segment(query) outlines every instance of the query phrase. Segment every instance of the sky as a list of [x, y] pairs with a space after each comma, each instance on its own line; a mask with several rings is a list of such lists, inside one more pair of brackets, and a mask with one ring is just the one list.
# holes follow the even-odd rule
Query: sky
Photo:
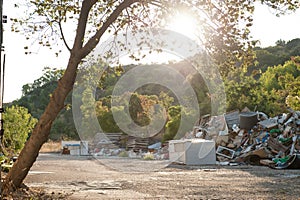
[[[43, 73], [43, 68], [48, 67], [65, 68], [67, 64], [69, 54], [67, 50], [63, 51], [57, 58], [54, 52], [45, 47], [41, 47], [38, 51], [29, 55], [25, 55], [24, 50], [24, 46], [26, 46], [25, 37], [22, 35], [10, 32], [10, 28], [11, 22], [8, 20], [8, 24], [4, 24], [4, 33], [3, 44], [5, 48], [6, 61], [5, 72], [5, 79], [4, 102], [10, 102], [21, 97], [22, 93], [22, 86], [28, 83], [32, 83], [36, 79], [40, 77]], [[295, 13], [291, 13], [280, 17], [276, 17], [274, 12], [266, 6], [257, 6], [255, 10], [254, 17], [253, 26], [251, 30], [253, 38], [260, 40], [260, 46], [263, 47], [274, 45], [277, 40], [281, 39], [287, 41], [297, 38], [300, 38], [300, 29], [299, 25], [300, 13], [300, 9]], [[18, 16], [13, 6], [16, 1], [4, 1], [3, 6], [3, 14], [8, 16], [9, 18]]]

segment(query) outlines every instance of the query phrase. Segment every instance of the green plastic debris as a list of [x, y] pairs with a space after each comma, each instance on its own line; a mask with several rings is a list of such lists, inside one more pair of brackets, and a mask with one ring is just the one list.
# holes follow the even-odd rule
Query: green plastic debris
[[275, 133], [280, 133], [282, 132], [278, 129], [274, 129], [270, 130], [271, 135], [272, 134]]
[[286, 143], [292, 140], [292, 138], [279, 138], [279, 141], [282, 143]]
[[274, 158], [273, 161], [274, 162], [277, 164], [282, 164], [287, 162], [290, 157], [288, 156], [286, 156], [282, 158]]

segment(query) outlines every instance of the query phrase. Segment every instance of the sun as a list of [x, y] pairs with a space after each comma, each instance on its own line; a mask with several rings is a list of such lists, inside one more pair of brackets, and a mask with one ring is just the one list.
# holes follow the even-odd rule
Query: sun
[[198, 31], [198, 27], [197, 20], [192, 16], [187, 13], [176, 13], [174, 16], [170, 17], [166, 26], [166, 28], [184, 35], [188, 37], [194, 38], [197, 37]]

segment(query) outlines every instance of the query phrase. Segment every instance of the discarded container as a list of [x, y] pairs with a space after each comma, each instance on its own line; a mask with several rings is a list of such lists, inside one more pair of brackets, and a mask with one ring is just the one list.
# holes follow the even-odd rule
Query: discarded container
[[169, 157], [170, 161], [175, 162], [180, 162], [187, 165], [212, 165], [216, 164], [215, 142], [211, 140], [197, 139], [186, 139], [184, 140], [173, 140], [169, 141]]
[[257, 113], [255, 112], [242, 112], [244, 113], [240, 113], [240, 128], [243, 129], [249, 130], [253, 128], [257, 123], [258, 121], [257, 117]]

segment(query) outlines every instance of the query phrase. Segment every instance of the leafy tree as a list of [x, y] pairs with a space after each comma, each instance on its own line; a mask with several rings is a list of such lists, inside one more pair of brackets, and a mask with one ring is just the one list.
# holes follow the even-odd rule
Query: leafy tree
[[60, 113], [53, 123], [53, 125], [52, 125], [49, 137], [50, 140], [58, 141], [63, 140], [78, 140], [79, 138], [76, 128], [74, 124], [73, 116], [71, 108], [69, 108], [66, 106]]
[[162, 91], [162, 92], [159, 93], [159, 97], [158, 97], [160, 102], [162, 102], [162, 105], [167, 111], [168, 109], [172, 104], [173, 106], [174, 100], [174, 98], [170, 96], [166, 93]]
[[[156, 110], [156, 104], [160, 104], [162, 106], [171, 99], [167, 94], [158, 97], [155, 95], [143, 95], [136, 93], [128, 94], [130, 93], [126, 93], [122, 95], [126, 95], [131, 95], [131, 97], [127, 108], [125, 106], [113, 107], [115, 113], [123, 113], [124, 109], [129, 109], [130, 118], [134, 121], [133, 122], [140, 126], [145, 126], [149, 124], [156, 115], [156, 114], [160, 113], [160, 110]], [[104, 131], [108, 133], [121, 132], [118, 126], [114, 120], [112, 113], [112, 109], [110, 104], [105, 103], [109, 101], [111, 97], [105, 97], [96, 102], [96, 111], [99, 123], [101, 127]], [[122, 96], [118, 99], [121, 101], [125, 98]], [[127, 125], [131, 125], [124, 119], [124, 123], [128, 123]], [[165, 107], [166, 111], [170, 107]]]
[[[55, 68], [45, 67], [43, 70], [43, 75], [39, 78], [35, 80], [34, 81], [33, 83], [24, 85], [22, 88], [22, 92], [23, 96], [28, 95], [29, 95], [37, 89], [40, 88], [45, 87], [45, 86], [58, 81], [62, 76], [64, 72], [64, 70]], [[54, 86], [53, 91], [55, 88]]]
[[[100, 125], [102, 129], [105, 133], [117, 133], [122, 131], [120, 129], [114, 120], [113, 115], [111, 111], [107, 106], [103, 106], [101, 101], [99, 101], [95, 104], [97, 104], [96, 109], [97, 117]], [[122, 108], [122, 112], [123, 110], [125, 108]]]
[[286, 102], [285, 102], [287, 105], [288, 106], [295, 110], [300, 110], [300, 77], [297, 77], [295, 80], [287, 85], [287, 89], [289, 92], [288, 96], [286, 98]]
[[86, 139], [92, 139], [95, 134], [96, 132], [97, 134], [97, 127], [93, 126], [94, 124], [92, 123], [91, 125], [90, 121], [95, 117], [96, 117], [94, 112], [95, 108], [95, 100], [92, 89], [88, 88], [86, 88], [83, 92], [82, 96], [82, 100], [83, 104], [80, 106], [81, 114], [82, 112], [81, 128], [80, 133], [83, 134]]
[[6, 108], [3, 116], [4, 122], [5, 120], [4, 127], [4, 134], [2, 142], [2, 146], [4, 146], [5, 150], [5, 152], [9, 154], [10, 155], [18, 154], [23, 147], [27, 139], [29, 138], [32, 131], [37, 121], [38, 120], [34, 118], [29, 114], [27, 109], [23, 107], [16, 106], [13, 106]]
[[261, 109], [271, 115], [275, 115], [281, 113], [286, 110], [288, 105], [294, 109], [298, 109], [299, 96], [299, 85], [300, 69], [298, 59], [299, 61], [299, 57], [296, 57], [291, 60], [286, 62], [284, 65], [280, 65], [272, 67], [269, 67], [267, 71], [263, 73], [259, 81], [261, 84], [260, 97], [259, 104], [258, 104]]
[[57, 86], [57, 82], [62, 76], [64, 72], [64, 70], [52, 69], [46, 66], [43, 70], [43, 75], [37, 79], [32, 83], [27, 84], [23, 85], [22, 90], [22, 97], [19, 99], [13, 102], [14, 105], [19, 105], [27, 108], [32, 115], [36, 118], [39, 118], [42, 114], [46, 107], [49, 102], [51, 94]]
[[[257, 47], [253, 50], [255, 50], [256, 60], [256, 65], [252, 65], [248, 68], [249, 74], [254, 71], [259, 71], [263, 73], [269, 68], [267, 67], [272, 67], [278, 65], [283, 65], [288, 59], [289, 61], [291, 57], [300, 55], [300, 40], [299, 38], [286, 42], [282, 40], [278, 40], [276, 43], [276, 46], [272, 46], [264, 48]], [[255, 77], [259, 78], [259, 75]]]
[[253, 110], [258, 103], [258, 92], [260, 88], [260, 83], [251, 76], [248, 76], [244, 73], [240, 71], [235, 71], [230, 74], [225, 81], [226, 96], [227, 102], [227, 110], [229, 111], [237, 109], [242, 110], [243, 108], [248, 107]]
[[293, 57], [292, 60], [287, 61], [284, 65], [269, 66], [266, 72], [262, 73], [259, 79], [257, 81], [253, 76], [249, 76], [239, 71], [235, 71], [231, 72], [225, 81], [227, 104], [227, 110], [242, 109], [246, 106], [253, 110], [256, 109], [262, 111], [271, 116], [279, 114], [287, 110], [287, 106], [297, 110], [299, 109], [299, 78], [300, 76], [299, 57]]
[[267, 71], [261, 76], [260, 80], [262, 84], [267, 91], [274, 89], [278, 90], [287, 88], [286, 87], [286, 83], [290, 82], [295, 78], [299, 76], [300, 76], [300, 72], [298, 68], [298, 67], [294, 61], [287, 61], [284, 65], [280, 65], [272, 67], [269, 67]]
[[281, 40], [277, 40], [275, 44], [277, 45], [275, 46], [285, 46], [286, 45], [286, 41], [279, 39]]
[[163, 142], [174, 139], [175, 136], [179, 128], [181, 116], [181, 107], [179, 106], [171, 106], [169, 109], [169, 120], [166, 125], [166, 130], [164, 135], [163, 136], [162, 142]]
[[201, 110], [201, 115], [205, 115], [206, 114], [211, 113], [211, 100], [208, 94], [209, 94], [209, 91], [205, 82], [201, 76], [197, 73], [193, 73], [193, 74], [188, 75], [187, 79], [191, 85], [195, 92], [197, 96], [199, 104], [200, 112]]
[[[39, 119], [43, 112], [49, 102], [51, 94], [57, 86], [58, 80], [63, 76], [64, 70], [53, 69], [46, 67], [43, 71], [43, 75], [37, 79], [32, 83], [27, 84], [23, 86], [22, 94], [21, 98], [13, 102], [13, 105], [21, 106], [27, 108], [29, 113], [35, 118]], [[61, 111], [58, 116], [54, 122], [50, 132], [49, 139], [54, 140], [60, 140], [63, 138], [72, 138], [74, 139], [78, 137], [73, 120], [70, 104], [71, 104], [71, 99], [69, 94], [65, 101], [65, 107]]]
[[97, 88], [96, 95], [96, 100], [113, 94], [112, 93], [114, 86], [117, 82], [124, 71], [123, 67], [119, 66], [114, 67], [108, 66], [105, 70], [100, 79], [99, 84]]
[[[241, 61], [246, 61], [252, 58], [251, 49], [253, 43], [249, 38], [249, 28], [252, 24], [252, 19], [251, 14], [254, 9], [254, 4], [255, 0], [251, 1], [242, 0], [236, 1], [196, 1], [164, 0], [160, 1], [154, 0], [130, 0], [116, 1], [108, 0], [104, 1], [92, 0], [81, 0], [77, 1], [63, 0], [59, 1], [51, 0], [35, 0], [27, 2], [31, 7], [28, 11], [27, 19], [12, 19], [16, 24], [11, 28], [15, 31], [20, 31], [24, 33], [28, 39], [37, 37], [40, 44], [51, 48], [61, 38], [70, 52], [70, 55], [65, 73], [59, 81], [57, 87], [51, 96], [49, 103], [34, 129], [30, 138], [27, 142], [20, 154], [19, 158], [7, 176], [4, 185], [4, 192], [19, 187], [36, 159], [40, 148], [46, 140], [47, 141], [52, 124], [62, 108], [64, 108], [64, 100], [72, 89], [75, 79], [78, 66], [82, 61], [97, 45], [105, 32], [109, 32], [116, 34], [123, 30], [131, 30], [136, 31], [161, 24], [161, 19], [166, 15], [179, 8], [188, 8], [189, 12], [197, 14], [199, 18], [199, 22], [203, 28], [204, 33], [207, 37], [207, 47], [213, 55], [222, 55], [219, 60], [224, 63], [228, 63], [227, 67], [232, 67], [232, 62], [227, 62], [226, 57]], [[261, 2], [279, 10], [282, 5], [290, 9], [295, 9], [298, 5], [298, 0], [281, 1], [265, 0]], [[64, 23], [73, 22], [75, 17], [76, 23], [72, 23], [77, 25], [72, 47], [68, 44], [69, 39], [66, 38], [62, 28]], [[203, 11], [207, 17], [203, 18]]]
[[281, 46], [279, 47], [271, 47], [273, 48], [280, 49], [280, 53], [279, 51], [279, 49], [277, 54], [275, 54], [269, 51], [269, 48], [260, 49], [260, 48], [255, 51], [258, 63], [257, 64], [255, 67], [250, 67], [249, 70], [252, 71], [255, 69], [260, 71], [265, 72], [269, 66], [274, 66], [280, 64], [284, 64], [284, 62], [288, 59], [289, 59], [286, 55], [282, 55], [283, 48]]
[[141, 104], [141, 100], [138, 95], [137, 93], [133, 93], [130, 98], [129, 105], [129, 112], [132, 120], [139, 125], [143, 126], [142, 125], [142, 123], [141, 125], [139, 118], [140, 120], [140, 116], [143, 112], [143, 108]]

